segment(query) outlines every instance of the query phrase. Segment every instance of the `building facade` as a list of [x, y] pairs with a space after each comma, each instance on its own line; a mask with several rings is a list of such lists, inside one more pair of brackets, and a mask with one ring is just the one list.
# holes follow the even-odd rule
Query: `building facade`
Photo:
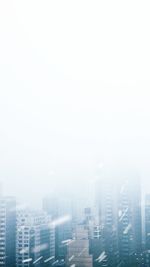
[[11, 197], [1, 197], [0, 200], [0, 266], [2, 267], [6, 267], [10, 266], [15, 267], [16, 265], [16, 202], [15, 198]]
[[44, 212], [40, 213], [34, 212], [28, 211], [19, 211], [17, 215], [17, 234], [16, 241], [17, 239], [16, 260], [16, 267], [28, 267], [35, 266], [42, 267], [44, 263], [46, 267], [52, 263], [51, 262], [55, 260], [55, 230], [51, 223], [50, 219]]

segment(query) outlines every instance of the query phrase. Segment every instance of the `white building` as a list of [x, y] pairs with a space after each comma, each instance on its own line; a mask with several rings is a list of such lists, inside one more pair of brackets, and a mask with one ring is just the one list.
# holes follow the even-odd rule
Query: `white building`
[[17, 215], [17, 234], [16, 241], [17, 245], [16, 252], [16, 262], [17, 262], [16, 266], [19, 267], [26, 267], [35, 266], [35, 264], [39, 267], [43, 265], [43, 264], [55, 259], [55, 231], [54, 226], [51, 225], [50, 217], [45, 214], [47, 213], [39, 212], [35, 212], [27, 210], [25, 211], [19, 211]]

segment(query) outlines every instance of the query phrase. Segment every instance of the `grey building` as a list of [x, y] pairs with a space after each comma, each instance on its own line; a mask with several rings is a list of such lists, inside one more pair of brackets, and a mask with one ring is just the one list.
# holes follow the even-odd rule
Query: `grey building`
[[[44, 199], [43, 200], [43, 210], [47, 212], [54, 222], [58, 220], [59, 221], [60, 219], [60, 223], [57, 223], [56, 227], [55, 228], [55, 252], [56, 259], [61, 260], [65, 259], [67, 251], [67, 249], [66, 245], [63, 241], [67, 240], [72, 238], [72, 203], [71, 203], [69, 198], [64, 198], [64, 197], [57, 199], [59, 198], [54, 198], [48, 197]], [[65, 218], [67, 216], [71, 218], [67, 220], [62, 223], [61, 224], [61, 219]]]
[[10, 267], [8, 266], [15, 267], [16, 265], [16, 201], [14, 197], [1, 197], [0, 200], [0, 266], [3, 267]]
[[148, 195], [146, 195], [145, 200], [145, 248], [146, 250], [150, 250], [150, 194]]
[[141, 254], [142, 250], [142, 229], [141, 206], [141, 190], [140, 179], [137, 177], [133, 175], [128, 179], [123, 179], [118, 191], [118, 221], [119, 241], [119, 245], [120, 257], [126, 264], [130, 263], [131, 260], [132, 262], [132, 256], [133, 258], [135, 253], [137, 255]]
[[[105, 257], [100, 256], [99, 262], [99, 266], [109, 266], [114, 267], [112, 266], [117, 266], [119, 262], [119, 254], [118, 233], [118, 212], [117, 189], [116, 185], [113, 179], [112, 180], [108, 179], [111, 177], [107, 174], [103, 174], [101, 178], [97, 181], [96, 188], [97, 196], [96, 200], [96, 204], [98, 208], [99, 218], [99, 224], [101, 231], [101, 246], [103, 249], [103, 254], [105, 251]], [[101, 256], [101, 252], [100, 250], [100, 254]]]

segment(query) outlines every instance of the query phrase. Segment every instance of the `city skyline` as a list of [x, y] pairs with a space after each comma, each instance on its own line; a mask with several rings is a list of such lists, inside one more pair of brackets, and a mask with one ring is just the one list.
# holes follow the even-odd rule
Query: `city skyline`
[[[108, 165], [104, 166], [101, 162], [98, 166], [94, 176], [90, 175], [81, 177], [79, 181], [77, 178], [72, 179], [72, 177], [63, 177], [61, 182], [53, 171], [50, 175], [50, 180], [45, 183], [43, 178], [43, 183], [41, 186], [41, 191], [38, 191], [38, 182], [33, 184], [31, 191], [28, 184], [24, 188], [20, 187], [19, 193], [13, 189], [7, 189], [8, 185], [7, 183], [0, 181], [0, 190], [3, 195], [8, 195], [12, 196], [17, 197], [18, 201], [22, 203], [26, 206], [32, 205], [36, 207], [40, 204], [41, 205], [43, 197], [48, 196], [54, 197], [58, 196], [58, 194], [66, 196], [71, 199], [79, 198], [87, 199], [88, 203], [93, 202], [93, 196], [96, 186], [97, 181], [100, 181], [104, 176], [104, 174], [108, 178], [107, 182], [111, 184], [111, 183], [118, 184], [125, 178], [129, 178], [129, 181], [134, 179], [134, 177], [139, 177], [141, 184], [142, 199], [145, 195], [150, 193], [150, 189], [147, 185], [146, 180], [142, 179], [139, 172], [135, 171], [130, 165], [129, 169], [125, 169], [122, 165], [121, 168], [113, 167], [108, 168]], [[36, 196], [34, 193], [35, 187], [37, 191]], [[42, 190], [46, 187], [46, 189]], [[42, 187], [43, 184], [43, 189]], [[84, 191], [83, 189], [84, 186]]]
[[43, 0], [0, 0], [0, 267], [150, 267], [150, 78], [150, 37], [149, 33], [150, 17], [150, 2], [146, 0], [107, 1], [101, 0]]
[[[150, 194], [145, 196], [144, 207], [142, 204], [142, 196], [140, 178], [136, 175], [132, 175], [132, 179], [128, 179], [126, 175], [117, 181], [117, 174], [114, 179], [109, 180], [108, 172], [104, 172], [102, 178], [96, 181], [96, 186], [94, 192], [94, 201], [81, 201], [77, 194], [76, 198], [62, 195], [53, 196], [53, 195], [46, 196], [42, 201], [42, 208], [35, 209], [23, 205], [17, 206], [17, 198], [4, 196], [0, 196], [0, 266], [6, 267], [10, 266], [15, 267], [31, 267], [36, 265], [40, 267], [48, 266], [79, 267], [85, 266], [90, 267], [134, 267], [149, 267], [150, 261], [150, 255], [149, 251], [150, 243], [149, 235], [150, 215]], [[12, 235], [13, 242], [9, 242]], [[89, 199], [92, 200], [92, 194]]]
[[[135, 170], [139, 171], [146, 184], [145, 189], [150, 188], [149, 180], [150, 174], [150, 129], [149, 125], [150, 113], [149, 99], [150, 95], [149, 90], [150, 83], [149, 79], [150, 43], [148, 32], [149, 28], [149, 1], [145, 1], [143, 5], [139, 2], [129, 0], [124, 3], [117, 1], [104, 2], [95, 0], [95, 4], [83, 0], [72, 3], [68, 0], [60, 1], [58, 5], [51, 1], [46, 0], [44, 4], [39, 0], [26, 1], [8, 0], [8, 4], [4, 1], [0, 2], [0, 71], [1, 75], [0, 84], [0, 149], [0, 159], [1, 163], [0, 178], [6, 184], [5, 189], [8, 194], [24, 195], [34, 195], [33, 189], [35, 185], [39, 195], [45, 194], [49, 185], [54, 179], [58, 180], [59, 184], [63, 184], [63, 179], [83, 181], [87, 177], [93, 178], [100, 163], [114, 165], [133, 165]], [[25, 188], [21, 193], [21, 187]]]

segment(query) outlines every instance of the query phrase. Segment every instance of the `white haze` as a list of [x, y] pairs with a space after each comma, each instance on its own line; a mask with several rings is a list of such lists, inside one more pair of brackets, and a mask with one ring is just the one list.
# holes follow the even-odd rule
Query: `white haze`
[[150, 8], [150, 1], [77, 1], [67, 0], [60, 1], [40, 0], [7, 0], [0, 2], [0, 151], [0, 179], [4, 186], [5, 193], [14, 195], [35, 201], [44, 195], [60, 189], [75, 191], [80, 188], [91, 179], [98, 175], [100, 166], [122, 166], [126, 169], [130, 166], [140, 173], [145, 184], [149, 185], [148, 180], [150, 176], [150, 69], [150, 37], [149, 32], [150, 18], [149, 14]]

